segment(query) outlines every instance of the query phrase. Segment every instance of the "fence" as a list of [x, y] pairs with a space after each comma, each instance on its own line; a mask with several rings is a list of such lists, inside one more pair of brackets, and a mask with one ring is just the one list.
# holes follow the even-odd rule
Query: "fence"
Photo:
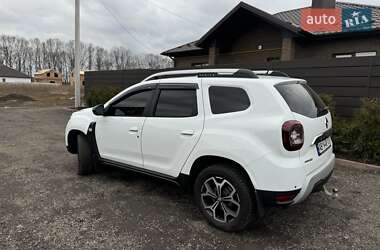
[[[319, 94], [328, 94], [333, 96], [336, 104], [336, 110], [338, 115], [344, 117], [350, 117], [360, 106], [362, 97], [380, 97], [380, 57], [367, 57], [365, 58], [354, 58], [323, 60], [317, 59], [297, 60], [289, 62], [275, 62], [259, 64], [253, 64], [245, 65], [241, 64], [227, 65], [218, 65], [214, 67], [235, 68], [247, 68], [257, 70], [264, 70], [269, 69], [282, 71], [288, 74], [292, 77], [306, 79], [311, 87]], [[86, 95], [93, 89], [100, 89], [106, 87], [128, 87], [140, 81], [150, 75], [163, 70], [124, 70], [120, 71], [97, 71], [85, 73], [85, 91]]]

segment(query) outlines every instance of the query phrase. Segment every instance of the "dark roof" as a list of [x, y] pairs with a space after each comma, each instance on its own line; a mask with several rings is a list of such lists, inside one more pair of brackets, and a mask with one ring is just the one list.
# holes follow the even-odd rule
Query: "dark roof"
[[8, 67], [0, 64], [0, 77], [6, 77], [23, 78], [31, 78], [31, 77], [23, 73]]
[[182, 52], [193, 51], [201, 50], [203, 49], [197, 46], [196, 45], [197, 41], [193, 41], [193, 42], [188, 43], [177, 47], [166, 51], [161, 53], [162, 55], [166, 55], [178, 53]]
[[[270, 23], [280, 26], [292, 32], [301, 31], [300, 26], [300, 13], [303, 8], [295, 9], [278, 13], [273, 15], [258, 9], [250, 5], [243, 2], [241, 2], [231, 11], [219, 22], [203, 36], [200, 40], [188, 43], [166, 51], [161, 54], [164, 55], [169, 55], [177, 53], [185, 52], [202, 50], [201, 44], [209, 35], [223, 24], [231, 15], [235, 13], [238, 9], [243, 8], [265, 19]], [[339, 8], [371, 8], [372, 10], [373, 27], [376, 31], [380, 29], [380, 6], [376, 6], [370, 5], [349, 3], [341, 2], [337, 2], [336, 5]], [[318, 35], [333, 34], [333, 33], [320, 32], [318, 33], [312, 33], [312, 35]], [[338, 32], [334, 34], [339, 34]]]
[[[360, 4], [349, 3], [341, 2], [337, 2], [336, 5], [337, 8], [349, 8], [353, 9], [368, 8], [372, 9], [372, 17], [373, 23], [372, 25], [373, 29], [380, 29], [380, 6], [376, 6]], [[274, 14], [274, 16], [280, 19], [285, 22], [287, 22], [293, 26], [296, 27], [300, 27], [301, 11], [301, 10], [306, 8], [298, 8], [300, 9], [295, 9]], [[331, 32], [319, 32], [317, 33], [313, 33], [313, 35], [332, 34]], [[342, 33], [340, 32], [334, 32], [337, 33]]]
[[277, 18], [270, 14], [243, 2], [241, 2], [226, 15], [215, 25], [203, 36], [196, 42], [196, 45], [202, 47], [202, 44], [217, 30], [232, 16], [237, 12], [241, 10], [246, 10], [255, 15], [265, 20], [272, 25], [280, 27], [293, 33], [297, 33], [301, 30], [299, 28], [294, 26], [290, 24], [289, 23]]

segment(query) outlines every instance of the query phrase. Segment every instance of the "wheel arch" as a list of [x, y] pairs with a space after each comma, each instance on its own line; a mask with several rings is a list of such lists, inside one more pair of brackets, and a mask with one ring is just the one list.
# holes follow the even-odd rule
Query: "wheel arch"
[[197, 176], [198, 176], [200, 172], [211, 165], [218, 164], [227, 164], [239, 169], [239, 170], [251, 185], [252, 192], [255, 192], [255, 184], [253, 179], [249, 174], [247, 170], [243, 167], [243, 165], [231, 159], [225, 157], [213, 155], [205, 155], [198, 157], [193, 163], [190, 170], [188, 183], [190, 187], [193, 187], [193, 185]]
[[77, 154], [78, 153], [77, 136], [80, 134], [87, 135], [84, 132], [78, 129], [73, 129], [71, 130], [70, 130], [67, 136], [67, 148], [69, 152], [73, 154]]
[[253, 195], [254, 195], [259, 217], [263, 217], [265, 213], [263, 204], [259, 196], [257, 195], [255, 187], [257, 186], [253, 178], [249, 173], [244, 167], [243, 165], [238, 162], [228, 158], [220, 156], [212, 155], [204, 155], [197, 158], [193, 163], [190, 170], [189, 175], [185, 179], [184, 183], [188, 189], [192, 192], [196, 177], [197, 177], [202, 170], [214, 164], [227, 164], [231, 165], [239, 170], [250, 184], [250, 188]]

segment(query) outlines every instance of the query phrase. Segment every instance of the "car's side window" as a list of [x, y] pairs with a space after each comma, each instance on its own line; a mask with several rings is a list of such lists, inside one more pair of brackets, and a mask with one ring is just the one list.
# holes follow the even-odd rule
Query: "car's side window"
[[250, 107], [250, 101], [248, 96], [245, 90], [241, 88], [233, 87], [211, 86], [209, 89], [209, 95], [211, 110], [213, 114], [219, 114], [235, 112], [244, 111]]
[[148, 105], [150, 100], [151, 100], [153, 92], [153, 90], [144, 90], [131, 94], [111, 105], [107, 113], [108, 116], [123, 116], [136, 117], [140, 117], [144, 116], [144, 112]]
[[157, 103], [154, 116], [157, 117], [190, 117], [197, 116], [198, 112], [197, 104], [196, 89], [161, 89], [160, 92]]

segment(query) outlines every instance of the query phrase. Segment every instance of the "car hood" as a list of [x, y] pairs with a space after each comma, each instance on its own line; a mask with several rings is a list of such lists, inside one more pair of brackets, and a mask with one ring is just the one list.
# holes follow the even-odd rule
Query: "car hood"
[[83, 109], [79, 111], [74, 112], [72, 115], [73, 116], [90, 116], [92, 117], [93, 115], [92, 108], [87, 108]]

